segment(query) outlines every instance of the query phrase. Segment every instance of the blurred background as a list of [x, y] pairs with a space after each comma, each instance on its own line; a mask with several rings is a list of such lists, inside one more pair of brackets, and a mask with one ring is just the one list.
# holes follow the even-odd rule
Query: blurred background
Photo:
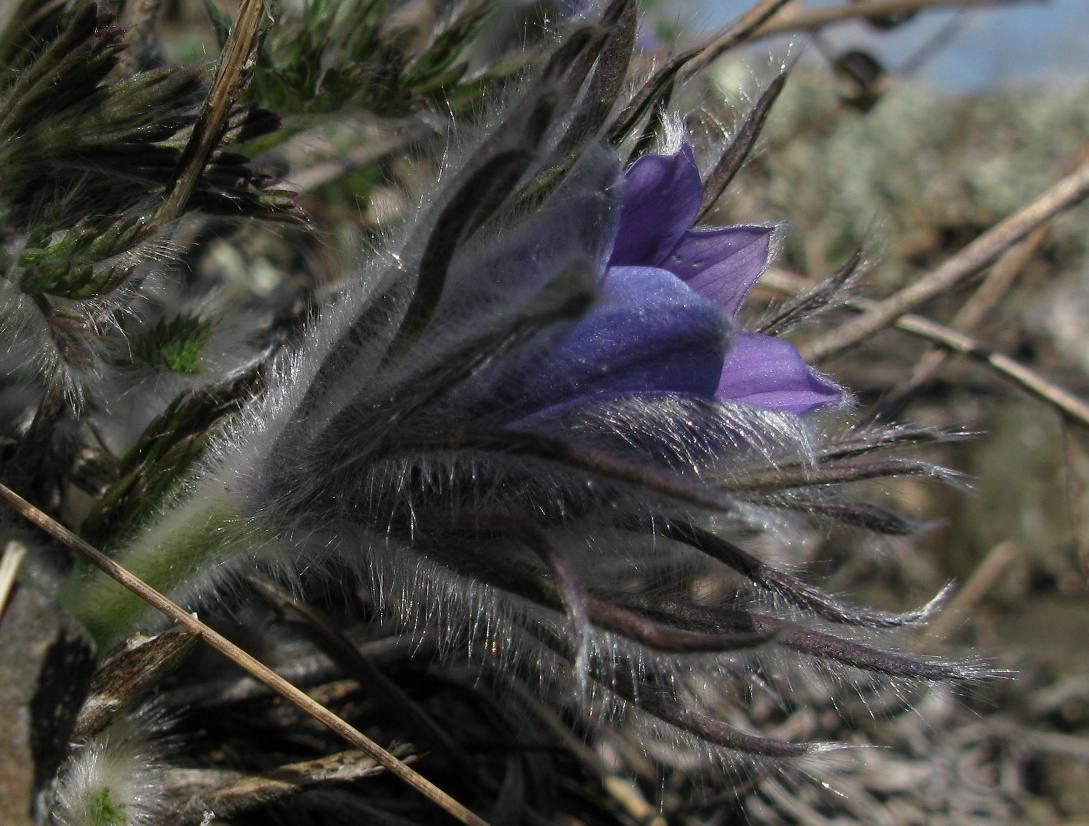
[[[971, 92], [1076, 86], [1089, 74], [1089, 51], [1084, 46], [1089, 27], [1089, 5], [1081, 0], [1049, 0], [996, 7], [979, 7], [961, 10], [936, 8], [913, 20], [913, 24], [877, 35], [869, 25], [852, 21], [827, 31], [828, 41], [845, 46], [867, 46], [896, 66], [913, 57], [922, 48], [933, 50], [930, 58], [914, 75], [914, 79], [941, 90]], [[678, 13], [678, 21], [689, 19], [691, 27], [717, 28], [740, 14], [750, 5], [746, 0], [688, 0], [689, 9], [681, 11], [681, 4], [671, 4]], [[831, 6], [830, 0], [809, 0], [806, 7]]]
[[[969, 491], [954, 494], [928, 485], [905, 485], [886, 493], [917, 514], [941, 522], [921, 542], [924, 553], [856, 553], [838, 563], [833, 542], [812, 553], [810, 564], [831, 569], [834, 585], [892, 603], [953, 578], [959, 584], [950, 609], [937, 623], [941, 645], [974, 651], [1017, 673], [1013, 679], [969, 692], [935, 711], [874, 735], [891, 752], [855, 767], [846, 795], [857, 794], [856, 780], [871, 790], [873, 823], [1089, 822], [1089, 456], [1086, 430], [962, 356], [941, 361], [926, 343], [894, 330], [823, 366], [859, 393], [860, 413], [943, 426], [960, 425], [980, 435], [938, 457], [966, 475]], [[795, 73], [768, 124], [764, 149], [720, 208], [721, 220], [742, 221], [758, 216], [786, 217], [792, 226], [779, 266], [813, 276], [830, 273], [860, 239], [879, 250], [861, 291], [880, 298], [921, 276], [1089, 157], [1089, 4], [1078, 0], [934, 10], [880, 21], [855, 21], [768, 39], [720, 61], [714, 81], [727, 97], [757, 88], [768, 53], [800, 55]], [[969, 330], [982, 346], [1012, 355], [1084, 399], [1089, 397], [1089, 210], [1083, 205], [1067, 213], [987, 276], [923, 309], [925, 315]], [[757, 791], [749, 808], [759, 822], [842, 822], [828, 795], [801, 782], [779, 792]], [[656, 10], [658, 33], [719, 27], [751, 5], [743, 0], [662, 5]], [[910, 755], [925, 740], [931, 752], [914, 764]], [[790, 810], [800, 797], [810, 808]]]
[[[853, 601], [897, 610], [921, 604], [954, 580], [949, 606], [928, 629], [907, 629], [896, 641], [905, 649], [983, 661], [1010, 674], [968, 688], [837, 681], [814, 669], [787, 674], [782, 703], [742, 682], [707, 687], [723, 718], [746, 731], [882, 748], [849, 749], [803, 765], [761, 764], [727, 776], [700, 756], [664, 749], [650, 755], [635, 734], [600, 725], [572, 737], [564, 721], [528, 696], [514, 712], [489, 698], [479, 675], [431, 666], [389, 623], [352, 621], [353, 640], [458, 742], [471, 744], [482, 771], [519, 779], [512, 800], [549, 792], [563, 824], [685, 824], [1089, 824], [1089, 429], [999, 375], [980, 357], [994, 351], [1014, 359], [1050, 387], [1089, 401], [1089, 205], [1063, 212], [977, 277], [918, 311], [970, 337], [977, 357], [951, 356], [917, 335], [889, 329], [819, 367], [856, 394], [858, 420], [907, 422], [956, 431], [966, 438], [925, 447], [926, 457], [959, 473], [957, 486], [908, 478], [864, 491], [863, 498], [905, 511], [927, 525], [919, 536], [875, 542], [844, 531], [817, 532], [769, 549], [771, 557]], [[783, 296], [782, 284], [816, 285], [862, 249], [866, 264], [854, 294], [878, 300], [919, 279], [1089, 159], [1089, 0], [996, 3], [950, 0], [923, 11], [794, 28], [729, 51], [674, 99], [698, 150], [733, 134], [783, 62], [797, 61], [753, 156], [706, 223], [790, 222], [775, 268], [746, 307], [758, 315]], [[299, 195], [287, 205], [270, 198], [278, 223], [246, 219], [186, 224], [177, 244], [184, 257], [163, 293], [140, 308], [148, 327], [168, 344], [183, 336], [164, 321], [183, 311], [198, 322], [193, 351], [218, 371], [253, 355], [241, 342], [287, 340], [315, 304], [355, 273], [359, 254], [402, 215], [435, 174], [434, 154], [413, 149], [440, 134], [443, 115], [473, 116], [490, 87], [520, 70], [496, 45], [520, 31], [533, 46], [531, 20], [577, 12], [576, 0], [500, 3], [482, 34], [465, 47], [467, 63], [490, 71], [446, 77], [446, 54], [412, 83], [384, 70], [405, 68], [451, 5], [439, 0], [413, 0], [373, 27], [389, 40], [388, 54], [368, 47], [349, 65], [351, 40], [311, 43], [298, 34], [321, 28], [305, 14], [321, 3], [286, 0], [247, 93], [249, 101], [282, 115], [275, 132], [237, 139], [257, 171]], [[243, 699], [212, 697], [203, 710], [181, 678], [161, 695], [200, 735], [187, 743], [193, 764], [267, 771], [278, 765], [252, 747], [255, 715]], [[637, 68], [643, 75], [747, 11], [753, 0], [647, 0]], [[237, 1], [163, 0], [145, 59], [211, 68]], [[201, 386], [200, 365], [166, 363], [162, 340], [144, 366], [154, 376], [125, 398], [130, 414], [96, 418], [97, 456], [124, 455], [171, 399]], [[381, 742], [405, 741], [406, 726], [379, 701], [316, 666], [303, 676]], [[230, 631], [288, 666], [308, 650], [280, 613], [254, 600]], [[400, 786], [375, 780], [357, 822], [435, 823]], [[91, 495], [66, 492], [54, 504], [90, 538], [105, 537], [129, 516], [104, 510]], [[272, 704], [263, 738], [282, 737], [282, 752], [329, 751], [329, 743], [286, 710]], [[434, 758], [427, 770], [469, 801], [483, 788], [454, 762]], [[341, 822], [263, 806], [232, 824]], [[849, 9], [853, 0], [794, 0], [778, 14], [783, 21], [824, 6]], [[530, 727], [524, 778], [502, 745]], [[802, 346], [852, 316], [846, 309], [798, 339]], [[159, 428], [195, 441], [210, 424]], [[116, 462], [92, 480], [100, 491], [117, 480]], [[121, 478], [153, 478], [153, 458]], [[227, 321], [206, 321], [211, 295]], [[296, 646], [273, 651], [272, 636]]]
[[[964, 474], [962, 490], [910, 479], [870, 493], [932, 525], [921, 537], [876, 545], [834, 533], [796, 544], [785, 559], [831, 590], [892, 609], [923, 602], [952, 579], [957, 583], [949, 608], [930, 630], [906, 635], [904, 647], [983, 659], [1013, 675], [968, 689], [872, 690], [805, 679], [788, 708], [751, 700], [742, 712], [722, 693], [736, 724], [796, 739], [829, 739], [884, 748], [849, 751], [800, 771], [767, 766], [729, 782], [691, 770], [682, 754], [673, 758], [681, 770], [663, 783], [633, 740], [602, 732], [599, 746], [609, 769], [640, 782], [626, 791], [645, 803], [648, 823], [662, 810], [670, 822], [840, 824], [1089, 823], [1089, 439], [1083, 422], [1068, 421], [1050, 405], [1021, 391], [978, 360], [944, 356], [928, 342], [893, 329], [821, 367], [857, 394], [859, 417], [962, 429], [973, 437], [930, 451], [933, 460]], [[792, 277], [814, 282], [831, 274], [859, 247], [866, 251], [869, 268], [856, 290], [878, 299], [934, 268], [1089, 158], [1089, 1], [946, 4], [925, 11], [844, 22], [765, 38], [728, 53], [685, 90], [693, 136], [732, 131], [784, 59], [798, 62], [768, 121], [756, 156], [740, 174], [708, 223], [787, 220], [792, 227], [775, 267]], [[401, 212], [413, 182], [429, 174], [425, 164], [382, 155], [383, 129], [367, 119], [318, 133], [289, 112], [284, 124], [300, 123], [299, 137], [260, 157], [286, 171], [317, 231], [287, 249], [282, 232], [257, 229], [209, 246], [200, 270], [245, 292], [283, 289], [284, 273], [303, 273], [313, 289], [335, 284], [360, 243]], [[978, 279], [923, 308], [924, 315], [970, 334], [982, 349], [1003, 352], [1084, 400], [1089, 394], [1089, 207], [1068, 210]], [[648, 0], [641, 40], [646, 68], [719, 29], [753, 5], [747, 0]], [[174, 2], [160, 22], [164, 47], [173, 60], [205, 65], [217, 47], [198, 3]], [[850, 2], [795, 1], [780, 17]], [[510, 3], [506, 31], [530, 14], [531, 3]]]

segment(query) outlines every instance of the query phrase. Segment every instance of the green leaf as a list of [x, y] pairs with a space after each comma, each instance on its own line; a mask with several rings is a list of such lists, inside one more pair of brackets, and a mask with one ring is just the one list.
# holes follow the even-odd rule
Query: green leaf
[[129, 336], [131, 357], [134, 363], [142, 363], [147, 366], [172, 372], [193, 375], [203, 371], [201, 355], [213, 329], [210, 324], [196, 317], [183, 315], [161, 319], [151, 328]]
[[229, 418], [239, 411], [243, 403], [263, 387], [260, 368], [251, 368], [243, 373], [196, 390], [183, 392], [158, 416], [149, 424], [135, 446], [121, 459], [118, 479], [106, 491], [80, 527], [81, 534], [91, 541], [108, 546], [137, 528], [154, 510], [173, 486], [192, 466], [209, 440]]

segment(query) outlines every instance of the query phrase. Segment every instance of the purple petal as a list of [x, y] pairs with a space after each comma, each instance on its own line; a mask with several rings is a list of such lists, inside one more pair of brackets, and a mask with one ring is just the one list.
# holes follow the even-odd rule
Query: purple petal
[[529, 367], [522, 391], [526, 414], [556, 405], [571, 406], [595, 395], [647, 392], [692, 394], [712, 398], [719, 380], [730, 333], [730, 324], [710, 302], [690, 289], [668, 271], [654, 268], [619, 267], [609, 269], [604, 280], [602, 301]]
[[739, 332], [734, 334], [731, 346], [725, 360], [715, 396], [720, 399], [799, 414], [824, 406], [836, 404], [842, 400], [842, 393], [839, 388], [817, 376], [806, 363], [793, 345], [787, 341], [757, 333]]
[[725, 313], [732, 316], [736, 314], [747, 292], [767, 268], [771, 242], [776, 230], [775, 226], [736, 226], [705, 230], [693, 230], [684, 234], [677, 246], [661, 265], [686, 282], [689, 287], [710, 299]]
[[675, 155], [646, 155], [636, 161], [626, 173], [622, 197], [618, 232], [610, 265], [658, 266], [674, 248], [695, 219], [700, 209], [703, 189], [698, 169], [689, 146], [685, 143]]

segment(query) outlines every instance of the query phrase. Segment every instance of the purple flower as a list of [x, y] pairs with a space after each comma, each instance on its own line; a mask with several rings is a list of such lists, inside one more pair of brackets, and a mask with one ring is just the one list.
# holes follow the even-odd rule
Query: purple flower
[[736, 330], [736, 315], [748, 291], [766, 268], [775, 227], [757, 225], [702, 229], [691, 228], [701, 207], [703, 188], [691, 151], [686, 144], [675, 155], [648, 155], [639, 159], [625, 175], [617, 233], [602, 285], [603, 300], [574, 327], [537, 367], [526, 388], [530, 409], [541, 410], [568, 407], [596, 395], [645, 392], [683, 394], [729, 401], [799, 414], [842, 401], [841, 389], [814, 374], [791, 343], [771, 336]]
[[669, 273], [656, 267], [609, 267], [604, 276], [601, 301], [558, 342], [546, 350], [533, 364], [531, 375], [521, 388], [520, 410], [546, 416], [574, 407], [593, 396], [652, 392], [684, 394], [709, 398], [715, 396], [730, 338], [730, 323], [712, 304]]

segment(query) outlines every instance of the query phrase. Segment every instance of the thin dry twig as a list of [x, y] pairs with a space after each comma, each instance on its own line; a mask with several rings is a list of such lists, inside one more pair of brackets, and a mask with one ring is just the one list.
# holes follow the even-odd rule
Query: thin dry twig
[[[903, 314], [894, 318], [891, 323], [898, 329], [928, 340], [961, 354], [976, 359], [1032, 395], [1056, 408], [1069, 420], [1085, 427], [1089, 427], [1089, 404], [1065, 389], [1007, 355], [990, 350], [974, 338], [917, 314]], [[761, 281], [761, 286], [791, 295], [807, 288], [806, 282], [798, 276], [781, 270], [768, 271]], [[845, 305], [864, 314], [875, 311], [882, 303], [860, 299], [850, 299]], [[839, 329], [847, 329], [848, 323]]]
[[748, 37], [749, 41], [792, 32], [817, 30], [832, 25], [870, 17], [883, 17], [942, 8], [965, 8], [994, 6], [1028, 2], [1041, 2], [1041, 0], [856, 0], [856, 2], [832, 6], [825, 6], [799, 9], [785, 13], [778, 18], [766, 23]]
[[[1032, 231], [1026, 239], [1005, 252], [976, 289], [955, 314], [949, 324], [951, 328], [967, 333], [977, 328], [1006, 295], [1047, 238], [1051, 229], [1050, 224], [1043, 224]], [[948, 360], [951, 351], [943, 348], [937, 348], [927, 352], [916, 362], [909, 379], [891, 392], [881, 406], [882, 418], [891, 418], [900, 411], [915, 392], [931, 381]], [[1085, 143], [1073, 163], [1068, 165], [1062, 174], [1069, 174], [1089, 162], [1089, 143]]]
[[685, 77], [691, 77], [730, 49], [749, 39], [775, 16], [791, 0], [759, 0], [753, 6], [728, 25], [723, 32], [704, 48], [688, 65]]
[[1020, 556], [1020, 550], [1012, 541], [1005, 541], [994, 546], [977, 566], [962, 588], [959, 589], [942, 612], [924, 631], [917, 647], [928, 648], [935, 643], [944, 639], [967, 617], [972, 607], [982, 599], [1008, 570], [1011, 565]]
[[262, 575], [251, 575], [247, 579], [265, 599], [278, 609], [298, 617], [312, 642], [350, 676], [356, 677], [363, 689], [378, 696], [393, 711], [405, 715], [405, 722], [416, 731], [416, 736], [426, 738], [425, 745], [441, 751], [451, 764], [469, 773], [479, 781], [474, 765], [467, 753], [418, 705], [341, 631], [330, 617], [318, 608], [299, 600], [283, 587]]
[[372, 758], [392, 774], [461, 822], [473, 826], [488, 826], [485, 821], [330, 710], [316, 701], [261, 662], [161, 593], [5, 486], [0, 483], [0, 498], [18, 514], [88, 561], [111, 578], [172, 620], [196, 635], [211, 647], [337, 735]]
[[1014, 359], [1002, 353], [991, 350], [972, 337], [918, 315], [910, 314], [899, 317], [896, 322], [897, 328], [929, 340], [988, 365], [993, 370], [1057, 409], [1069, 420], [1077, 423], [1084, 427], [1089, 427], [1089, 404], [1080, 398]]
[[6, 545], [3, 556], [0, 560], [0, 615], [1, 617], [16, 579], [27, 550], [23, 544], [12, 539]]
[[231, 108], [241, 95], [245, 84], [244, 80], [258, 36], [262, 17], [265, 13], [264, 0], [243, 0], [236, 20], [224, 45], [204, 107], [193, 129], [165, 198], [156, 213], [153, 223], [159, 227], [180, 217], [195, 189], [209, 157], [223, 134]]
[[[881, 301], [869, 303], [862, 315], [801, 348], [804, 357], [810, 361], [821, 361], [857, 345], [878, 331], [896, 323], [898, 319], [927, 302], [954, 288], [992, 263], [1004, 252], [1036, 228], [1089, 195], [1089, 164], [1064, 178], [1031, 203], [992, 227], [936, 269]], [[959, 350], [971, 339], [965, 336], [956, 344], [941, 342]], [[952, 335], [950, 341], [961, 334], [943, 327]]]
[[[205, 811], [214, 811], [218, 818], [230, 817], [271, 802], [291, 797], [312, 788], [332, 782], [349, 782], [384, 773], [385, 769], [372, 758], [357, 751], [344, 751], [316, 759], [284, 765], [263, 774], [234, 778], [219, 787], [197, 793], [168, 822], [176, 826], [199, 821]], [[399, 748], [399, 752], [407, 763], [415, 759], [407, 748]]]
[[[1036, 253], [1050, 231], [1050, 225], [1043, 225], [1038, 227], [1022, 242], [1006, 251], [977, 289], [961, 307], [948, 324], [951, 329], [966, 333], [976, 328], [1008, 291], [1029, 261]], [[879, 417], [887, 419], [892, 418], [901, 411], [916, 392], [931, 381], [947, 362], [951, 354], [950, 350], [938, 347], [923, 354], [916, 363], [908, 379], [890, 392], [881, 405]]]

